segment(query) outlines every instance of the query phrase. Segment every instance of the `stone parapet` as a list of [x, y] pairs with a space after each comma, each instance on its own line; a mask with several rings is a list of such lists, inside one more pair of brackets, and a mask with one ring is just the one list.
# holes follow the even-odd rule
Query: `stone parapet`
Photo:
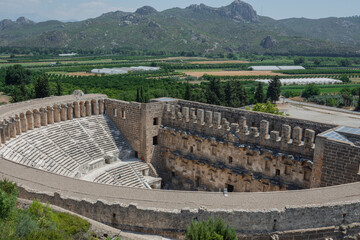
[[163, 125], [195, 133], [213, 137], [235, 143], [247, 143], [279, 150], [283, 152], [301, 155], [312, 159], [314, 152], [314, 144], [316, 132], [310, 129], [303, 129], [297, 126], [292, 129], [290, 125], [284, 124], [281, 127], [281, 131], [271, 130], [270, 132], [270, 122], [266, 120], [261, 120], [259, 126], [248, 125], [247, 119], [240, 115], [237, 122], [229, 122], [226, 118], [222, 118], [221, 113], [219, 112], [204, 111], [203, 109], [190, 109], [187, 107], [181, 107], [178, 105], [171, 105], [169, 104], [165, 107]]

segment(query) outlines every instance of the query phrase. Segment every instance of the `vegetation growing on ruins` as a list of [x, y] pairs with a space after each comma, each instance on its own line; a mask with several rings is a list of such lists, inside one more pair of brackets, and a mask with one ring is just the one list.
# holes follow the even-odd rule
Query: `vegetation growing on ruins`
[[250, 110], [260, 112], [268, 113], [278, 115], [285, 116], [285, 113], [280, 111], [276, 106], [277, 105], [273, 104], [269, 101], [265, 102], [267, 103], [258, 103], [255, 105], [251, 107], [247, 107], [247, 110]]
[[236, 231], [233, 229], [227, 224], [222, 220], [220, 219], [213, 220], [213, 219], [203, 221], [199, 222], [197, 221], [193, 221], [191, 225], [187, 229], [185, 239], [188, 240], [237, 240]]
[[54, 212], [48, 205], [44, 205], [37, 200], [33, 201], [29, 208], [25, 209], [21, 209], [17, 208], [18, 189], [15, 183], [13, 183], [7, 180], [2, 180], [0, 183], [0, 239], [12, 240], [28, 240], [67, 239], [91, 239], [95, 240], [91, 233], [89, 233], [90, 223], [76, 216], [66, 213], [58, 212]]

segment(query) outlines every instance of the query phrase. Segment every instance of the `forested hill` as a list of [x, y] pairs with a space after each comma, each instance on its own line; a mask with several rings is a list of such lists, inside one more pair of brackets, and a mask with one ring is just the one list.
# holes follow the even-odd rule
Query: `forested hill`
[[58, 21], [49, 21], [37, 23], [22, 17], [16, 21], [6, 20], [0, 21], [0, 46], [21, 47], [44, 47], [49, 48], [106, 50], [113, 49], [121, 49], [148, 50], [174, 52], [182, 51], [200, 53], [238, 52], [242, 53], [273, 54], [284, 54], [353, 55], [360, 54], [360, 17], [344, 18], [331, 18], [315, 20], [299, 19], [274, 20], [270, 18], [259, 16], [251, 5], [239, 0], [235, 1], [227, 6], [219, 8], [213, 8], [203, 4], [190, 6], [184, 9], [174, 8], [160, 12], [149, 6], [143, 7], [132, 13], [118, 11], [103, 14], [99, 17], [78, 22], [65, 23]]

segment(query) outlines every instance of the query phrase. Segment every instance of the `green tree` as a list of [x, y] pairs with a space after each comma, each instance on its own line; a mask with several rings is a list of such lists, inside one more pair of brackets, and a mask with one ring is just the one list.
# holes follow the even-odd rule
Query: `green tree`
[[264, 93], [263, 84], [259, 82], [257, 87], [255, 93], [254, 97], [257, 103], [263, 103], [265, 101], [265, 97]]
[[213, 76], [211, 76], [209, 81], [209, 85], [207, 87], [206, 91], [206, 95], [207, 103], [211, 104], [220, 105], [221, 105], [223, 97], [223, 95], [220, 80], [217, 79]]
[[317, 67], [318, 66], [321, 64], [321, 60], [318, 58], [317, 57], [314, 61], [314, 63]]
[[342, 88], [344, 89], [341, 89], [340, 93], [343, 99], [343, 102], [344, 106], [351, 106], [353, 99], [351, 92], [351, 90], [347, 88]]
[[191, 87], [189, 81], [187, 81], [185, 89], [184, 99], [187, 100], [191, 100]]
[[185, 237], [186, 240], [235, 240], [237, 239], [236, 232], [234, 229], [230, 228], [230, 226], [224, 222], [225, 221], [219, 219], [215, 220], [209, 219], [210, 220], [200, 222], [196, 221], [192, 222], [191, 226], [187, 227], [187, 229]]
[[298, 57], [294, 58], [294, 64], [296, 65], [300, 65], [305, 63], [305, 58], [303, 57]]
[[360, 111], [360, 87], [358, 90], [358, 101], [356, 109], [358, 111]]
[[248, 100], [247, 98], [247, 94], [246, 90], [240, 81], [234, 81], [232, 82], [233, 86], [233, 88], [235, 103], [236, 101], [235, 107], [239, 107], [247, 105]]
[[6, 69], [5, 82], [6, 85], [19, 85], [24, 83], [27, 84], [30, 82], [31, 72], [32, 71], [27, 70], [21, 65], [13, 65], [15, 66], [11, 66]]
[[275, 76], [271, 81], [270, 79], [269, 86], [267, 92], [267, 99], [274, 103], [274, 102], [278, 101], [280, 96], [281, 90], [281, 85], [280, 78], [277, 76]]
[[234, 105], [234, 99], [232, 85], [230, 81], [229, 80], [226, 84], [224, 91], [224, 97], [226, 106], [231, 107], [235, 106]]
[[60, 80], [57, 80], [56, 83], [56, 94], [57, 96], [61, 96], [62, 94], [62, 85]]
[[347, 83], [351, 82], [349, 77], [347, 75], [343, 74], [340, 78], [340, 79], [343, 83]]
[[313, 96], [320, 95], [320, 90], [318, 86], [314, 84], [307, 84], [301, 96], [305, 98], [309, 98]]
[[340, 65], [338, 66], [345, 67], [351, 66], [351, 61], [349, 59], [345, 58], [346, 59], [341, 59], [338, 64]]
[[50, 95], [50, 90], [48, 77], [44, 74], [40, 74], [42, 75], [39, 75], [36, 81], [35, 86], [35, 96], [36, 98], [40, 98], [49, 97]]

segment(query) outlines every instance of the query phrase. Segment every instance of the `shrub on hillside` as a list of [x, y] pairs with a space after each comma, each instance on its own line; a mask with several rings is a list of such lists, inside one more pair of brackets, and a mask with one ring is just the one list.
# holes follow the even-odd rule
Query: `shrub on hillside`
[[228, 224], [227, 223], [226, 225], [224, 221], [219, 219], [215, 220], [209, 219], [210, 220], [200, 222], [196, 221], [193, 221], [191, 225], [187, 229], [185, 239], [188, 240], [235, 240], [237, 239], [236, 232], [234, 229], [230, 228]]

